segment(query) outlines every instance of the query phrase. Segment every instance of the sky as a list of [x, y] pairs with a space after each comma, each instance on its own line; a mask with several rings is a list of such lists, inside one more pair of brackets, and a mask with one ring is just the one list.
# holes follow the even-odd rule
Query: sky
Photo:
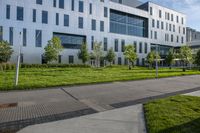
[[[149, 0], [160, 5], [167, 7], [171, 9], [173, 9], [186, 14], [187, 16], [187, 27], [190, 27], [199, 31], [200, 31], [200, 0]], [[143, 2], [149, 1], [147, 0], [139, 0]]]

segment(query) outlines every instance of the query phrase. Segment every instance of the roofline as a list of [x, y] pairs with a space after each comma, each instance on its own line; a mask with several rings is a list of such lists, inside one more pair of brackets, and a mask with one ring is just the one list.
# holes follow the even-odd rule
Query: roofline
[[176, 10], [162, 5], [160, 5], [156, 3], [151, 1], [148, 1], [143, 4], [148, 3], [152, 3], [159, 6], [163, 7], [167, 9], [172, 10], [186, 16], [186, 14], [182, 12]]

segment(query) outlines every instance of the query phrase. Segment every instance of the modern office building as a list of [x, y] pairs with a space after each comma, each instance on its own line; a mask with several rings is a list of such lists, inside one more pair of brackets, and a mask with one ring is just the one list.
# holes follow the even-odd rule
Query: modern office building
[[[12, 46], [15, 52], [13, 53], [11, 61], [15, 63], [20, 44], [22, 48], [21, 53], [21, 61], [24, 63], [40, 63], [44, 62], [43, 58], [44, 48], [47, 44], [47, 41], [51, 39], [53, 36], [57, 36], [61, 38], [64, 49], [62, 53], [60, 53], [58, 63], [81, 63], [77, 56], [80, 47], [83, 42], [87, 42], [89, 52], [93, 51], [94, 41], [102, 42], [102, 47], [105, 52], [112, 47], [116, 53], [116, 57], [115, 64], [123, 64], [126, 62], [123, 55], [125, 45], [130, 44], [135, 46], [138, 56], [137, 64], [144, 65], [145, 59], [148, 53], [152, 50], [158, 49], [163, 59], [170, 48], [180, 46], [186, 44], [186, 16], [183, 14], [174, 10], [167, 8], [151, 2], [144, 3], [134, 0], [0, 0], [0, 40], [7, 40]], [[20, 32], [22, 33], [20, 37]]]
[[187, 27], [186, 30], [186, 41], [188, 45], [192, 48], [194, 54], [195, 53], [200, 49], [200, 32], [195, 30], [196, 29], [193, 29], [189, 27]]

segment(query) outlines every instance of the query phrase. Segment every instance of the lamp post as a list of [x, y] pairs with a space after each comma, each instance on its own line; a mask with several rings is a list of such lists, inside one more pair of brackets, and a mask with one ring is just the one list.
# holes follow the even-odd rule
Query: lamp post
[[20, 31], [19, 35], [19, 39], [20, 39], [19, 43], [19, 47], [17, 59], [16, 69], [15, 82], [15, 86], [19, 85], [18, 84], [19, 70], [20, 60], [21, 56], [20, 58], [21, 54], [21, 48], [22, 38], [22, 34]]

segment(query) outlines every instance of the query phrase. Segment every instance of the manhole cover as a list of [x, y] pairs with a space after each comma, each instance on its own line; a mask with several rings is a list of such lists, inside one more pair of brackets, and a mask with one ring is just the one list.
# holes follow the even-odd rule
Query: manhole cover
[[16, 103], [10, 103], [6, 104], [0, 104], [0, 109], [9, 108], [13, 107], [17, 107], [18, 104]]

